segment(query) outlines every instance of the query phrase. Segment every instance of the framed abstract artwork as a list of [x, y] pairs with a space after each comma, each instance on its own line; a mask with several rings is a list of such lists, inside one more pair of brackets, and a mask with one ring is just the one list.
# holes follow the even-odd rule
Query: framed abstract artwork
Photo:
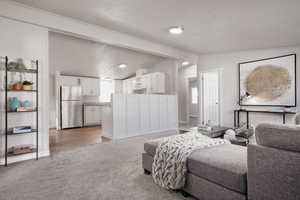
[[294, 107], [296, 106], [296, 89], [296, 54], [287, 55], [270, 58], [265, 59], [239, 63], [239, 105], [244, 106], [271, 106]]

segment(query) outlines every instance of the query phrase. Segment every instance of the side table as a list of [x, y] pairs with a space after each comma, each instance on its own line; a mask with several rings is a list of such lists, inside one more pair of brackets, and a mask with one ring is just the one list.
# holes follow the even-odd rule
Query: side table
[[230, 129], [230, 127], [226, 127], [216, 126], [217, 127], [212, 127], [212, 130], [198, 129], [198, 132], [202, 134], [212, 138], [223, 137], [223, 136], [228, 129]]

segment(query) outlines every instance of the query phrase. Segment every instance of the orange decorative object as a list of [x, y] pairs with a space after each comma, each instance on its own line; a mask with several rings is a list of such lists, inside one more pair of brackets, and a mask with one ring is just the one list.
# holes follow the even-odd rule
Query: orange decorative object
[[12, 89], [15, 90], [22, 90], [22, 86], [23, 87], [21, 83], [16, 83], [12, 85]]

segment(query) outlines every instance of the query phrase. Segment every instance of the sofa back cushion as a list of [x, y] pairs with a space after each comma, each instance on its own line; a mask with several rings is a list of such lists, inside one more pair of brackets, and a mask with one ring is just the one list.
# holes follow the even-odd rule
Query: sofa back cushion
[[256, 128], [255, 133], [257, 144], [264, 146], [276, 148], [285, 150], [290, 151], [300, 152], [300, 126], [292, 125], [288, 125], [272, 124], [262, 123], [264, 124], [259, 124]]

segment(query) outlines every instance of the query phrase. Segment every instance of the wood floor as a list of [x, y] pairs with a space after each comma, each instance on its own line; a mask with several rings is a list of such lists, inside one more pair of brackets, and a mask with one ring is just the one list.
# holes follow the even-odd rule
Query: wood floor
[[110, 140], [105, 138], [101, 137], [101, 126], [94, 126], [92, 127], [88, 127], [73, 129], [63, 130], [59, 131], [55, 130], [50, 130], [49, 134], [50, 146], [50, 151], [54, 153], [55, 152], [59, 152], [71, 150], [82, 147], [87, 145], [101, 143]]

